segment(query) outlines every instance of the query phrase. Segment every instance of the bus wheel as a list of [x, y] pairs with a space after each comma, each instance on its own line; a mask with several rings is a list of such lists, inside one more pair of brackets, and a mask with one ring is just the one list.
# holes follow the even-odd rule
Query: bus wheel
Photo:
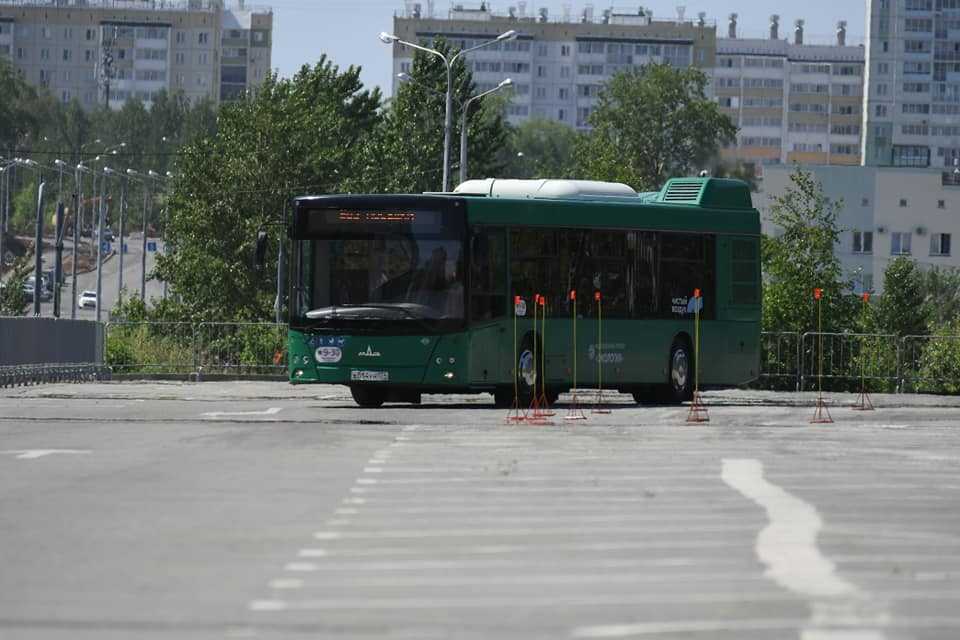
[[353, 399], [360, 407], [369, 408], [378, 408], [383, 404], [386, 398], [386, 390], [378, 387], [362, 386], [351, 386], [350, 388]]
[[691, 399], [693, 383], [693, 355], [686, 340], [678, 339], [673, 344], [670, 351], [669, 372], [669, 399], [672, 404], [678, 404]]

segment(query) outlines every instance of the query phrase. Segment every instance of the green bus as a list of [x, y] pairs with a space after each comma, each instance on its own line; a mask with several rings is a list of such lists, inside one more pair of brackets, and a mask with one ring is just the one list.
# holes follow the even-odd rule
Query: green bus
[[[694, 305], [701, 304], [700, 384], [709, 387], [743, 384], [759, 375], [761, 297], [759, 216], [744, 182], [724, 179], [683, 178], [669, 180], [660, 192], [638, 193], [621, 184], [562, 180], [470, 180], [451, 193], [414, 195], [328, 195], [295, 198], [290, 233], [292, 244], [289, 308], [289, 373], [291, 382], [348, 385], [360, 407], [377, 407], [386, 402], [419, 402], [422, 393], [492, 393], [498, 405], [512, 405], [516, 388], [524, 404], [539, 387], [551, 401], [572, 388], [575, 357], [578, 388], [595, 387], [601, 374], [604, 387], [632, 394], [637, 402], [681, 402], [691, 397], [694, 374]], [[534, 299], [539, 293], [546, 302], [534, 319]], [[693, 297], [694, 288], [703, 291], [699, 303]]]

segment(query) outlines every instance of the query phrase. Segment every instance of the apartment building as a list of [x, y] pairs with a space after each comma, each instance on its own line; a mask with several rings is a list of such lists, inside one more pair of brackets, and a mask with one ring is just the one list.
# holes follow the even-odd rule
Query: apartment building
[[115, 0], [0, 0], [0, 56], [7, 58], [29, 83], [45, 88], [65, 103], [76, 98], [85, 109], [106, 104], [116, 109], [135, 96], [149, 107], [159, 90], [181, 91], [192, 101], [208, 98], [218, 101], [234, 99], [259, 85], [270, 70], [272, 38], [272, 12], [268, 9], [248, 9], [243, 3], [227, 9], [220, 0], [159, 1]]
[[[908, 256], [922, 266], [960, 268], [960, 252], [953, 250], [953, 238], [960, 238], [960, 189], [942, 184], [940, 173], [920, 168], [822, 165], [806, 167], [822, 185], [825, 195], [835, 201], [843, 201], [838, 223], [843, 232], [834, 253], [839, 257], [845, 275], [854, 280], [856, 291], [876, 291], [882, 294], [883, 274], [890, 261], [900, 256]], [[773, 198], [784, 193], [795, 168], [787, 166], [765, 166], [762, 192], [754, 196], [754, 202], [761, 213], [762, 226], [764, 234], [775, 235], [778, 231], [770, 221], [770, 206]]]
[[846, 22], [839, 22], [835, 41], [831, 44], [810, 44], [804, 42], [804, 20], [795, 21], [792, 41], [780, 37], [779, 15], [771, 16], [769, 38], [738, 38], [736, 13], [729, 16], [727, 37], [717, 39], [716, 65], [713, 69], [712, 91], [722, 109], [739, 128], [736, 143], [723, 151], [725, 157], [751, 163], [768, 164], [794, 163], [852, 165], [860, 164], [864, 71], [864, 48], [846, 44]]
[[[513, 82], [513, 96], [508, 108], [508, 119], [515, 124], [532, 117], [547, 118], [582, 129], [588, 127], [588, 118], [595, 106], [601, 85], [620, 69], [664, 61], [677, 66], [696, 66], [706, 70], [712, 68], [716, 49], [715, 26], [707, 24], [703, 15], [696, 21], [685, 21], [681, 11], [675, 20], [658, 20], [641, 8], [634, 13], [620, 13], [609, 9], [596, 16], [589, 7], [576, 16], [568, 11], [560, 16], [552, 16], [545, 7], [528, 14], [526, 2], [521, 1], [503, 14], [495, 13], [483, 2], [473, 9], [456, 4], [445, 17], [435, 17], [431, 1], [425, 9], [420, 3], [408, 2], [404, 11], [394, 19], [394, 34], [403, 40], [416, 43], [428, 43], [440, 36], [462, 49], [490, 40], [512, 28], [521, 34], [514, 40], [495, 44], [466, 55], [479, 91], [490, 89], [509, 76]], [[394, 93], [399, 82], [395, 75], [410, 71], [414, 50], [401, 44], [395, 44], [393, 49]]]
[[960, 0], [867, 0], [867, 83], [870, 89], [864, 112], [864, 161], [867, 165], [925, 167], [940, 168], [942, 180], [953, 181], [953, 167], [960, 159]]

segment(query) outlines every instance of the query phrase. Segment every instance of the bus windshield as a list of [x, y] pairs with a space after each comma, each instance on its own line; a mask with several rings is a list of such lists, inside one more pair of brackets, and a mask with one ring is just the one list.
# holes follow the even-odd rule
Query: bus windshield
[[463, 240], [459, 231], [433, 223], [440, 216], [435, 212], [393, 212], [385, 219], [388, 214], [373, 215], [370, 211], [356, 212], [329, 209], [310, 213], [315, 220], [311, 227], [313, 237], [295, 242], [295, 284], [292, 310], [295, 324], [356, 329], [395, 331], [404, 325], [416, 331], [434, 330], [446, 325], [462, 326], [465, 314]]

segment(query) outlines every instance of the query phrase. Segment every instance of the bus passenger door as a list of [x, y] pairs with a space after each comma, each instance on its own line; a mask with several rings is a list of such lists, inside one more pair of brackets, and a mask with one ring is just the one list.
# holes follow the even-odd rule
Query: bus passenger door
[[506, 239], [504, 230], [500, 228], [480, 228], [473, 229], [470, 242], [470, 300], [469, 304], [470, 324], [470, 384], [479, 386], [510, 382], [510, 376], [500, 369], [510, 368], [513, 336], [508, 330], [509, 318], [507, 311]]

